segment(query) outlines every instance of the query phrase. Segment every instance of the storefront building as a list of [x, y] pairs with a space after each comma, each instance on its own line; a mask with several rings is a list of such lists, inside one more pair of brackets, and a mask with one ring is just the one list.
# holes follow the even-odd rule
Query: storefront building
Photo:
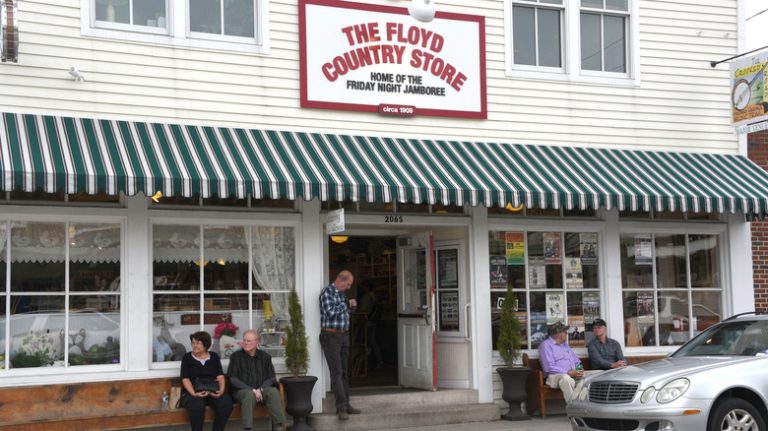
[[[71, 0], [18, 3], [18, 57], [0, 64], [0, 180], [4, 199], [0, 206], [0, 387], [175, 376], [190, 333], [203, 329], [217, 336], [215, 346], [226, 359], [245, 328], [257, 328], [280, 373], [288, 293], [296, 289], [303, 303], [310, 344], [310, 373], [321, 377], [312, 397], [317, 410], [329, 385], [319, 343], [318, 292], [342, 268], [357, 274], [356, 296], [373, 290], [381, 307], [375, 325], [380, 356], [353, 340], [353, 383], [476, 389], [481, 403], [500, 398], [494, 370], [500, 363], [495, 347], [497, 318], [507, 285], [512, 285], [525, 332], [525, 347], [534, 355], [549, 323], [567, 322], [572, 345], [582, 354], [594, 319], [601, 316], [630, 355], [656, 355], [669, 352], [714, 322], [755, 308], [749, 220], [768, 211], [768, 174], [744, 157], [730, 126], [729, 74], [701, 60], [735, 54], [739, 1], [725, 1], [718, 7], [638, 1], [444, 1], [432, 22], [422, 23], [407, 15], [408, 2], [278, 1], [240, 0], [208, 10], [196, 2]], [[344, 231], [330, 237], [325, 228], [330, 211], [344, 208]], [[435, 260], [435, 299], [430, 299], [430, 249]]]

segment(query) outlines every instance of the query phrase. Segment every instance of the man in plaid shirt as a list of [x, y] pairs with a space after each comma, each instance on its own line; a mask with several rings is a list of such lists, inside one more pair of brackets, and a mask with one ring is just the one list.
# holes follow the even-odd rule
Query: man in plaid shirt
[[351, 272], [343, 269], [337, 276], [334, 282], [323, 288], [319, 298], [321, 317], [321, 325], [320, 342], [329, 368], [331, 381], [331, 389], [335, 396], [337, 413], [340, 420], [348, 420], [348, 414], [359, 414], [360, 410], [352, 407], [349, 403], [349, 387], [348, 374], [350, 313], [357, 307], [356, 299], [346, 299], [344, 293], [351, 288], [354, 278]]

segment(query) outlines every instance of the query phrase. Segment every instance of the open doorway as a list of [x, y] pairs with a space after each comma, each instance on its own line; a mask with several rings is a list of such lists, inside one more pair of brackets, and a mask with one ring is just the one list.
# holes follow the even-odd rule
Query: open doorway
[[358, 307], [353, 314], [350, 324], [350, 356], [349, 371], [351, 387], [369, 387], [394, 386], [398, 385], [397, 350], [397, 279], [396, 238], [392, 236], [356, 236], [352, 237], [329, 239], [329, 273], [331, 281], [340, 270], [348, 269], [355, 275], [355, 282], [348, 296], [358, 300]]

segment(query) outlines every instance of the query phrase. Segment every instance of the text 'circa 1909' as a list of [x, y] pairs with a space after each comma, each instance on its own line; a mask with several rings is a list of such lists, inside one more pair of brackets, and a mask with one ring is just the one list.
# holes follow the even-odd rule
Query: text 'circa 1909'
[[[468, 77], [453, 65], [439, 56], [445, 44], [445, 37], [435, 32], [415, 26], [406, 26], [402, 23], [386, 22], [382, 30], [378, 22], [371, 22], [344, 27], [341, 31], [349, 44], [353, 49], [336, 56], [321, 66], [322, 72], [328, 81], [333, 82], [352, 71], [368, 66], [383, 64], [402, 64], [406, 61], [414, 69], [427, 72], [448, 84], [455, 91], [459, 92]], [[438, 95], [434, 87], [417, 88], [416, 82], [404, 82], [403, 92], [409, 92]], [[366, 90], [366, 82], [358, 89], [359, 81], [347, 81], [347, 88]], [[394, 85], [389, 91], [394, 91]]]

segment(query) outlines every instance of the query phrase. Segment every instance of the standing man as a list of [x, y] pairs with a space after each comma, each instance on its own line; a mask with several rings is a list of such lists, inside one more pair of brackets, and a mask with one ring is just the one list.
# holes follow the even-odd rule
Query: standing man
[[583, 378], [587, 374], [593, 373], [596, 371], [584, 371], [580, 360], [569, 346], [567, 342], [567, 326], [559, 321], [549, 327], [549, 338], [540, 344], [539, 349], [539, 360], [545, 376], [545, 383], [550, 387], [554, 389], [560, 389], [563, 393], [565, 401], [569, 403], [575, 384], [575, 380]]
[[275, 372], [271, 356], [267, 353], [258, 349], [260, 336], [255, 330], [249, 329], [243, 333], [242, 349], [237, 351], [231, 355], [228, 370], [228, 374], [232, 388], [233, 396], [241, 406], [243, 430], [251, 430], [253, 425], [253, 409], [256, 403], [264, 403], [268, 407], [273, 424], [279, 424], [280, 431], [286, 431], [286, 421], [280, 397], [280, 391], [273, 386], [275, 379]]
[[347, 300], [344, 293], [351, 288], [354, 278], [351, 272], [347, 270], [343, 270], [338, 273], [334, 282], [322, 289], [319, 300], [321, 319], [321, 326], [320, 341], [329, 369], [331, 381], [331, 388], [335, 397], [337, 414], [340, 420], [348, 420], [348, 414], [359, 414], [361, 411], [352, 407], [349, 403], [349, 382], [348, 374], [350, 313], [357, 307], [356, 299]]
[[602, 370], [606, 370], [627, 366], [620, 344], [615, 340], [607, 337], [607, 330], [606, 323], [601, 317], [594, 320], [592, 327], [595, 338], [588, 343], [588, 354], [592, 368]]

